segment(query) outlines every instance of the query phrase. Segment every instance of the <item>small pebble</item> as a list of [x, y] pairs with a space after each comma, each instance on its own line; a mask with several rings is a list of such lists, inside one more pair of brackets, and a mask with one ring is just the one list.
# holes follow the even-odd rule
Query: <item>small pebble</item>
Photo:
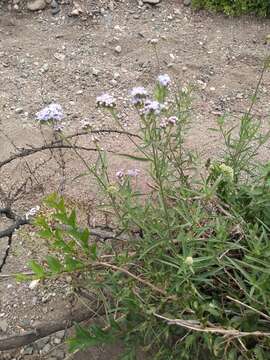
[[16, 108], [15, 111], [16, 114], [20, 114], [23, 113], [23, 108]]
[[92, 69], [92, 73], [94, 76], [98, 76], [100, 74], [100, 70], [99, 70], [95, 68]]
[[183, 3], [185, 6], [190, 6], [191, 4], [191, 0], [184, 0]]
[[119, 45], [115, 47], [115, 52], [119, 54], [120, 52], [121, 54], [122, 49], [120, 45]]

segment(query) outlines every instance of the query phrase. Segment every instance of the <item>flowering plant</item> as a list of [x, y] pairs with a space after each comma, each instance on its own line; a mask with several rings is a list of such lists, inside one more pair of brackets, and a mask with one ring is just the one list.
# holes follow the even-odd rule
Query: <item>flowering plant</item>
[[43, 123], [48, 122], [57, 122], [63, 119], [64, 116], [63, 111], [61, 105], [60, 105], [56, 103], [52, 103], [41, 110], [36, 114], [36, 118], [38, 121]]
[[[88, 227], [81, 228], [78, 223], [75, 210], [68, 209], [63, 199], [52, 194], [44, 203], [53, 210], [53, 223], [41, 214], [36, 221], [41, 236], [46, 238], [52, 245], [52, 253], [42, 265], [35, 262], [30, 262], [35, 278], [46, 278], [74, 272], [75, 290], [94, 291], [98, 299], [99, 307], [105, 315], [104, 322], [84, 327], [77, 325], [74, 337], [69, 340], [70, 351], [76, 351], [87, 347], [121, 340], [126, 347], [122, 359], [136, 360], [138, 348], [151, 359], [168, 360], [189, 360], [214, 359], [218, 360], [269, 359], [270, 347], [270, 290], [269, 286], [270, 220], [269, 214], [270, 192], [270, 172], [268, 164], [255, 174], [253, 165], [258, 149], [270, 138], [270, 133], [259, 136], [260, 124], [251, 115], [251, 110], [241, 118], [239, 132], [232, 137], [232, 128], [226, 129], [225, 118], [218, 119], [218, 129], [224, 138], [225, 152], [222, 157], [207, 161], [205, 171], [197, 164], [195, 155], [185, 146], [185, 135], [189, 129], [191, 93], [187, 88], [170, 97], [170, 78], [166, 75], [158, 76], [156, 88], [152, 99], [145, 88], [137, 87], [131, 91], [132, 103], [140, 117], [137, 140], [131, 139], [135, 155], [119, 154], [140, 163], [137, 168], [119, 169], [111, 176], [105, 151], [100, 148], [99, 141], [94, 141], [99, 159], [91, 166], [84, 162], [88, 173], [95, 178], [104, 197], [102, 207], [111, 218], [110, 242], [98, 241]], [[104, 94], [97, 98], [97, 105], [110, 112], [121, 129], [122, 125], [117, 116], [116, 100], [110, 95]], [[139, 180], [144, 176], [146, 189], [141, 190]], [[193, 173], [195, 167], [200, 176]], [[250, 147], [251, 142], [257, 146]]]

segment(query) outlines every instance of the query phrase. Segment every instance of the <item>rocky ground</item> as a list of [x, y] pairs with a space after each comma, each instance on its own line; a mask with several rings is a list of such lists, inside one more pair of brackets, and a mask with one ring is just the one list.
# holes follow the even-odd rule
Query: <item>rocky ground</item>
[[[219, 137], [214, 133], [209, 133], [208, 128], [215, 126], [216, 118], [224, 112], [233, 112], [232, 123], [237, 123], [238, 116], [245, 110], [258, 79], [264, 58], [270, 53], [266, 38], [270, 31], [269, 20], [250, 18], [230, 19], [223, 16], [191, 11], [188, 1], [175, 0], [107, 1], [87, 0], [79, 2], [34, 0], [14, 0], [10, 3], [0, 2], [0, 125], [5, 134], [0, 133], [0, 160], [6, 159], [13, 150], [12, 142], [19, 146], [42, 143], [42, 136], [34, 120], [34, 114], [46, 103], [56, 101], [62, 105], [66, 114], [65, 125], [68, 133], [81, 128], [81, 120], [86, 119], [96, 128], [111, 127], [111, 120], [95, 109], [95, 97], [105, 90], [115, 95], [121, 105], [119, 118], [128, 130], [136, 132], [136, 118], [127, 106], [129, 89], [136, 85], [142, 85], [152, 89], [157, 74], [167, 72], [178, 86], [195, 85], [192, 126], [187, 139], [188, 146], [201, 153], [204, 158], [215, 156], [220, 149]], [[44, 285], [40, 284], [33, 288], [28, 284], [0, 279], [0, 337], [27, 329], [38, 321], [54, 318], [68, 311], [72, 305], [70, 301], [71, 287], [68, 278]], [[69, 357], [64, 344], [65, 332], [61, 332], [22, 349], [0, 355], [0, 359], [96, 359], [105, 360], [117, 355], [118, 349], [96, 349]], [[14, 239], [8, 260], [2, 274], [26, 270], [26, 259], [42, 258], [46, 245], [36, 239], [32, 228], [28, 227], [19, 232]], [[19, 208], [24, 211], [39, 203], [45, 193], [54, 189], [60, 177], [55, 164], [43, 168], [34, 190], [18, 202]], [[270, 75], [266, 74], [260, 92], [258, 102], [254, 110], [258, 116], [264, 120], [266, 127], [270, 109], [269, 100]], [[66, 194], [78, 203], [89, 203], [94, 197], [91, 184], [85, 182], [76, 187], [73, 183], [67, 185]], [[25, 168], [16, 167], [2, 169], [0, 182], [6, 189], [19, 182], [21, 177], [25, 175]], [[124, 150], [130, 146], [116, 135], [102, 138], [104, 147]], [[81, 168], [73, 156], [68, 157], [68, 170], [71, 177], [77, 175]], [[158, 60], [150, 42], [157, 38]], [[113, 159], [113, 168], [126, 165]], [[0, 249], [4, 254], [6, 243], [1, 241]], [[41, 158], [35, 158], [29, 165], [33, 165]], [[89, 143], [92, 139], [86, 138], [83, 143]], [[266, 152], [260, 155], [267, 159]], [[6, 225], [2, 220], [1, 229]]]

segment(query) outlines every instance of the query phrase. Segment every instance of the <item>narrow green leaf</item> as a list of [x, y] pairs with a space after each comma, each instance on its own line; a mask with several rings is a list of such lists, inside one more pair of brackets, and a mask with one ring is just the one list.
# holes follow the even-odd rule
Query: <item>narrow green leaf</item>
[[145, 157], [134, 156], [132, 155], [121, 153], [117, 154], [117, 155], [128, 158], [133, 160], [145, 162], [148, 161], [150, 161], [150, 159]]

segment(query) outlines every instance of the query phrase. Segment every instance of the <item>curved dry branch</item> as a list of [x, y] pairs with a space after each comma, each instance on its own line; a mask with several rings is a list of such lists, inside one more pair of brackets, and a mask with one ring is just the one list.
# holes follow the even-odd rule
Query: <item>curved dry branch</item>
[[92, 134], [109, 134], [113, 133], [121, 135], [127, 135], [125, 136], [135, 137], [139, 139], [143, 139], [137, 134], [131, 133], [127, 131], [120, 130], [114, 129], [103, 129], [99, 130], [94, 130], [86, 131], [88, 130], [78, 132], [70, 135], [66, 136], [67, 139], [71, 139], [75, 137]]
[[13, 235], [14, 231], [18, 229], [22, 226], [28, 224], [29, 224], [29, 220], [24, 217], [25, 218], [19, 217], [18, 217], [12, 225], [11, 225], [7, 228], [1, 231], [0, 232], [0, 239], [5, 237], [9, 237]]
[[14, 220], [16, 219], [16, 214], [12, 211], [10, 207], [6, 207], [4, 208], [0, 208], [0, 215], [4, 215], [8, 218]]
[[0, 264], [0, 272], [1, 274], [2, 270], [6, 263], [10, 250], [12, 242], [13, 236], [14, 231], [20, 227], [24, 225], [29, 223], [28, 219], [25, 218], [27, 217], [20, 217], [15, 214], [10, 207], [6, 207], [4, 208], [0, 208], [0, 215], [4, 215], [9, 219], [13, 220], [13, 224], [0, 232], [0, 239], [8, 237], [8, 241], [6, 249], [3, 257]]
[[154, 316], [165, 321], [170, 325], [176, 325], [184, 328], [190, 330], [194, 331], [207, 333], [218, 334], [222, 335], [226, 337], [245, 337], [249, 336], [258, 337], [270, 337], [270, 332], [255, 331], [251, 332], [243, 332], [239, 330], [235, 329], [227, 329], [217, 326], [205, 326], [199, 322], [195, 320], [173, 319], [168, 318], [163, 316], [156, 313], [154, 313]]
[[9, 235], [8, 240], [8, 242], [4, 256], [0, 264], [0, 272], [1, 274], [2, 270], [6, 263], [7, 259], [9, 255], [10, 250], [12, 242], [12, 235]]
[[[19, 152], [12, 155], [8, 158], [0, 162], [0, 168], [10, 163], [15, 160], [33, 155], [36, 153], [48, 150], [59, 149], [73, 149], [88, 151], [92, 151], [96, 152], [98, 150], [95, 148], [90, 148], [83, 146], [67, 144], [63, 144], [63, 139], [58, 139], [60, 140], [55, 140], [49, 143], [43, 144], [45, 145], [35, 147], [29, 146], [26, 148], [22, 148]], [[104, 133], [106, 134], [115, 133], [128, 136], [140, 138], [140, 136], [135, 134], [124, 131], [107, 129], [100, 130], [84, 131], [73, 134], [66, 136], [66, 139], [71, 139], [79, 136], [93, 134], [100, 134]], [[107, 151], [107, 152], [115, 154], [115, 151]]]
[[89, 151], [97, 151], [97, 149], [95, 148], [88, 148], [83, 146], [73, 145], [69, 145], [57, 143], [48, 143], [50, 144], [43, 145], [38, 147], [24, 148], [18, 153], [10, 156], [9, 158], [0, 162], [0, 168], [1, 168], [6, 165], [17, 159], [18, 159], [30, 156], [43, 151], [57, 149], [74, 149]]
[[72, 313], [71, 313], [66, 316], [49, 322], [43, 323], [38, 324], [31, 330], [19, 335], [16, 335], [0, 339], [0, 352], [2, 351], [14, 349], [23, 346], [30, 344], [37, 340], [48, 336], [59, 331], [72, 327], [74, 323], [78, 323], [89, 319], [95, 314], [95, 310], [90, 310], [85, 307], [74, 310]]

